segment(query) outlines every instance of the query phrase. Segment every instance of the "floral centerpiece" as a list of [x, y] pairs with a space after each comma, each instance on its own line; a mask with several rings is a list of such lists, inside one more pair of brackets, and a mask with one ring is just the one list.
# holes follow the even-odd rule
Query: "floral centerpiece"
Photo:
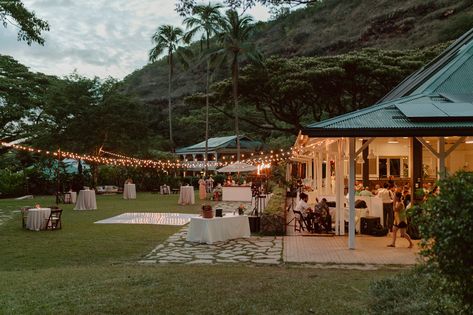
[[240, 204], [238, 208], [237, 208], [239, 216], [240, 215], [244, 215], [244, 214], [246, 210], [246, 209], [243, 204]]

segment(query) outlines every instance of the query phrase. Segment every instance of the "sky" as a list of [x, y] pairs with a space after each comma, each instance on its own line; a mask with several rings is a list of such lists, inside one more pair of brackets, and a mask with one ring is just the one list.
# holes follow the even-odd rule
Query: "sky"
[[[60, 76], [70, 75], [75, 69], [79, 74], [89, 77], [97, 76], [101, 78], [112, 77], [121, 79], [136, 70], [141, 68], [148, 63], [148, 51], [152, 48], [151, 37], [159, 25], [168, 24], [181, 27], [182, 18], [174, 11], [175, 5], [175, 0], [22, 0], [28, 10], [35, 12], [37, 16], [49, 23], [51, 31], [43, 33], [45, 41], [44, 47], [35, 43], [29, 46], [24, 42], [18, 42], [16, 28], [9, 24], [6, 29], [0, 25], [0, 54], [9, 55], [30, 68], [31, 71]], [[267, 20], [269, 16], [266, 8], [257, 7], [248, 12], [257, 20]]]

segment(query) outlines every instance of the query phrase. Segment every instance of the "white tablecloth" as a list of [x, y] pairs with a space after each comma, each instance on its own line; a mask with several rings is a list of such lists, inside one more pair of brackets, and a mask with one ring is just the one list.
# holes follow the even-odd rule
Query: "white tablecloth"
[[28, 210], [28, 212], [26, 226], [27, 229], [37, 231], [46, 229], [47, 220], [50, 216], [51, 210], [50, 208], [32, 208]]
[[248, 216], [244, 215], [240, 216], [227, 215], [223, 217], [215, 217], [211, 219], [197, 218], [191, 218], [187, 236], [187, 241], [198, 242], [210, 244], [215, 242], [238, 238], [246, 238], [250, 237], [250, 229]]
[[64, 202], [66, 203], [70, 203], [75, 204], [77, 199], [77, 193], [75, 192], [66, 192], [64, 195]]
[[135, 184], [125, 184], [124, 187], [123, 194], [123, 198], [126, 199], [136, 199], [136, 188]]
[[195, 203], [194, 187], [192, 186], [181, 186], [180, 189], [180, 193], [178, 203], [182, 205], [193, 204]]
[[97, 209], [95, 191], [93, 190], [80, 190], [79, 194], [77, 198], [76, 204], [74, 208], [74, 210], [93, 210]]

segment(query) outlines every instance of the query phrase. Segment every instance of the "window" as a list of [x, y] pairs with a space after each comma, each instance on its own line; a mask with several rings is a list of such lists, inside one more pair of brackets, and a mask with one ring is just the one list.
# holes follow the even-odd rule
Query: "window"
[[379, 178], [387, 178], [390, 176], [396, 177], [400, 177], [402, 176], [400, 175], [405, 173], [402, 168], [406, 168], [408, 166], [401, 164], [401, 157], [380, 157], [378, 161], [379, 174]]

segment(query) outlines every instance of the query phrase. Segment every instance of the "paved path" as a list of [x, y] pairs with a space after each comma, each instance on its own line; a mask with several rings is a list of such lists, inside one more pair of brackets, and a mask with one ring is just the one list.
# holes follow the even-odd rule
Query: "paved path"
[[[0, 225], [4, 224], [6, 222], [11, 219], [20, 212], [20, 210], [16, 210], [12, 211], [13, 210], [0, 209]], [[21, 222], [18, 223], [21, 225]]]
[[235, 263], [270, 264], [282, 264], [282, 237], [253, 237], [245, 239], [237, 239], [224, 242], [218, 242], [210, 245], [190, 242], [186, 242], [187, 226], [179, 232], [168, 238], [164, 243], [159, 245], [139, 263], [161, 263], [202, 264]]

